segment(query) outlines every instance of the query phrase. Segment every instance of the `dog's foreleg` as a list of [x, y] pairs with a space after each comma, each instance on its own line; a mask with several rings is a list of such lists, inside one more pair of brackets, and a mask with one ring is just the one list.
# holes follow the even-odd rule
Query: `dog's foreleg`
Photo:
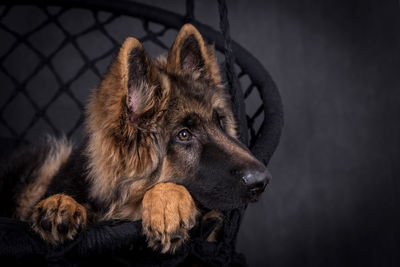
[[159, 249], [163, 253], [169, 252], [174, 253], [176, 249], [182, 245], [189, 237], [188, 231], [194, 227], [198, 213], [195, 203], [190, 194], [185, 187], [172, 183], [160, 183], [148, 190], [144, 196], [142, 203], [142, 219], [143, 231], [146, 236], [148, 241], [148, 245], [154, 249]]

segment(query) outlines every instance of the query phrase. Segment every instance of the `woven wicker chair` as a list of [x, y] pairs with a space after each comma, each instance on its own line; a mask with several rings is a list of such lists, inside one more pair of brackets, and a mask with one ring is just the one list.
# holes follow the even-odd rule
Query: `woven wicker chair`
[[[242, 141], [247, 144], [256, 157], [267, 165], [278, 144], [283, 124], [283, 115], [280, 95], [271, 77], [257, 59], [230, 38], [225, 1], [219, 1], [221, 33], [195, 20], [193, 1], [186, 1], [186, 15], [184, 16], [155, 7], [124, 0], [104, 1], [83, 0], [39, 1], [10, 0], [2, 2], [0, 13], [0, 34], [9, 39], [11, 43], [0, 45], [0, 79], [2, 88], [0, 92], [0, 145], [3, 153], [22, 142], [33, 142], [44, 131], [58, 136], [63, 132], [77, 142], [80, 141], [85, 97], [89, 90], [81, 85], [89, 73], [98, 83], [106, 66], [124, 38], [128, 35], [137, 37], [135, 30], [142, 32], [139, 38], [146, 48], [151, 47], [166, 51], [169, 34], [174, 35], [184, 23], [192, 22], [207, 41], [214, 44], [223, 61], [222, 70], [230, 90], [234, 112], [239, 122]], [[226, 213], [223, 240], [215, 245], [203, 240], [213, 225], [203, 225], [193, 229], [192, 240], [174, 255], [158, 255], [146, 248], [141, 232], [140, 222], [102, 222], [90, 227], [73, 241], [57, 248], [48, 246], [32, 233], [26, 223], [7, 218], [0, 218], [0, 257], [28, 262], [43, 261], [60, 264], [111, 263], [145, 265], [176, 265], [192, 262], [214, 265], [245, 265], [243, 258], [235, 252], [235, 244], [243, 209]], [[25, 30], [15, 29], [15, 22], [21, 9], [25, 12], [38, 13], [39, 21], [25, 25]], [[94, 55], [81, 41], [89, 36], [102, 43], [101, 52]], [[74, 16], [83, 11], [84, 23], [77, 28], [72, 27], [68, 16]], [[65, 106], [72, 114], [63, 123], [59, 123], [59, 106]], [[25, 75], [15, 70], [17, 65], [16, 58], [26, 57]], [[116, 36], [112, 26], [124, 23], [126, 29], [135, 29]], [[76, 61], [78, 57], [79, 64], [71, 70], [59, 69], [60, 64], [69, 64], [67, 60]], [[43, 38], [43, 36], [54, 36], [55, 32], [60, 35], [59, 42], [51, 45], [54, 38]], [[66, 49], [73, 49], [75, 58], [62, 56]], [[45, 92], [40, 91], [43, 84], [50, 84], [54, 87]], [[14, 111], [28, 109], [27, 115], [18, 114]]]

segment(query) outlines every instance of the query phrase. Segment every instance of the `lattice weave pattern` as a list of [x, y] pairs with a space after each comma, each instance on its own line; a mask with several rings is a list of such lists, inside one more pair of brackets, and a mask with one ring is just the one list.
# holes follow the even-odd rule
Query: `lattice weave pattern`
[[[134, 36], [140, 40], [150, 55], [154, 56], [167, 51], [176, 35], [177, 31], [143, 18], [135, 18], [108, 12], [101, 12], [72, 8], [20, 6], [1, 6], [0, 11], [0, 36], [2, 41], [0, 48], [0, 137], [8, 137], [20, 140], [33, 141], [45, 132], [57, 135], [63, 133], [79, 142], [81, 137], [84, 114], [84, 106], [91, 89], [96, 87], [116, 51], [127, 36]], [[254, 142], [260, 125], [263, 120], [263, 107], [258, 91], [246, 73], [240, 70], [238, 77], [244, 92], [249, 130], [250, 142]], [[220, 63], [224, 60], [223, 53], [217, 53]]]

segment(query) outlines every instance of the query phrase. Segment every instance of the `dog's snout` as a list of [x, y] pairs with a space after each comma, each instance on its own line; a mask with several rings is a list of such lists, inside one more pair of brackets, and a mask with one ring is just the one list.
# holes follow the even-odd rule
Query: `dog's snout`
[[268, 170], [265, 168], [262, 170], [248, 170], [244, 171], [242, 176], [242, 180], [245, 185], [247, 189], [253, 196], [257, 196], [263, 192], [264, 192], [266, 186], [269, 182], [271, 179], [271, 175]]

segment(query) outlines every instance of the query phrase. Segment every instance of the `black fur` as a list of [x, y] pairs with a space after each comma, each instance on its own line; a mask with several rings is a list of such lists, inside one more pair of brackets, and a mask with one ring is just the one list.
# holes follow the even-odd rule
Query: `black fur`
[[185, 41], [183, 45], [182, 46], [180, 57], [180, 63], [184, 71], [188, 71], [201, 70], [204, 66], [205, 65], [204, 60], [202, 57], [199, 44], [194, 35], [190, 35]]
[[50, 147], [45, 145], [45, 141], [36, 146], [32, 145], [21, 145], [8, 156], [3, 156], [0, 160], [0, 216], [12, 217], [16, 207], [17, 197], [23, 188], [32, 181], [35, 176], [35, 172], [38, 166], [42, 165], [46, 157]]

